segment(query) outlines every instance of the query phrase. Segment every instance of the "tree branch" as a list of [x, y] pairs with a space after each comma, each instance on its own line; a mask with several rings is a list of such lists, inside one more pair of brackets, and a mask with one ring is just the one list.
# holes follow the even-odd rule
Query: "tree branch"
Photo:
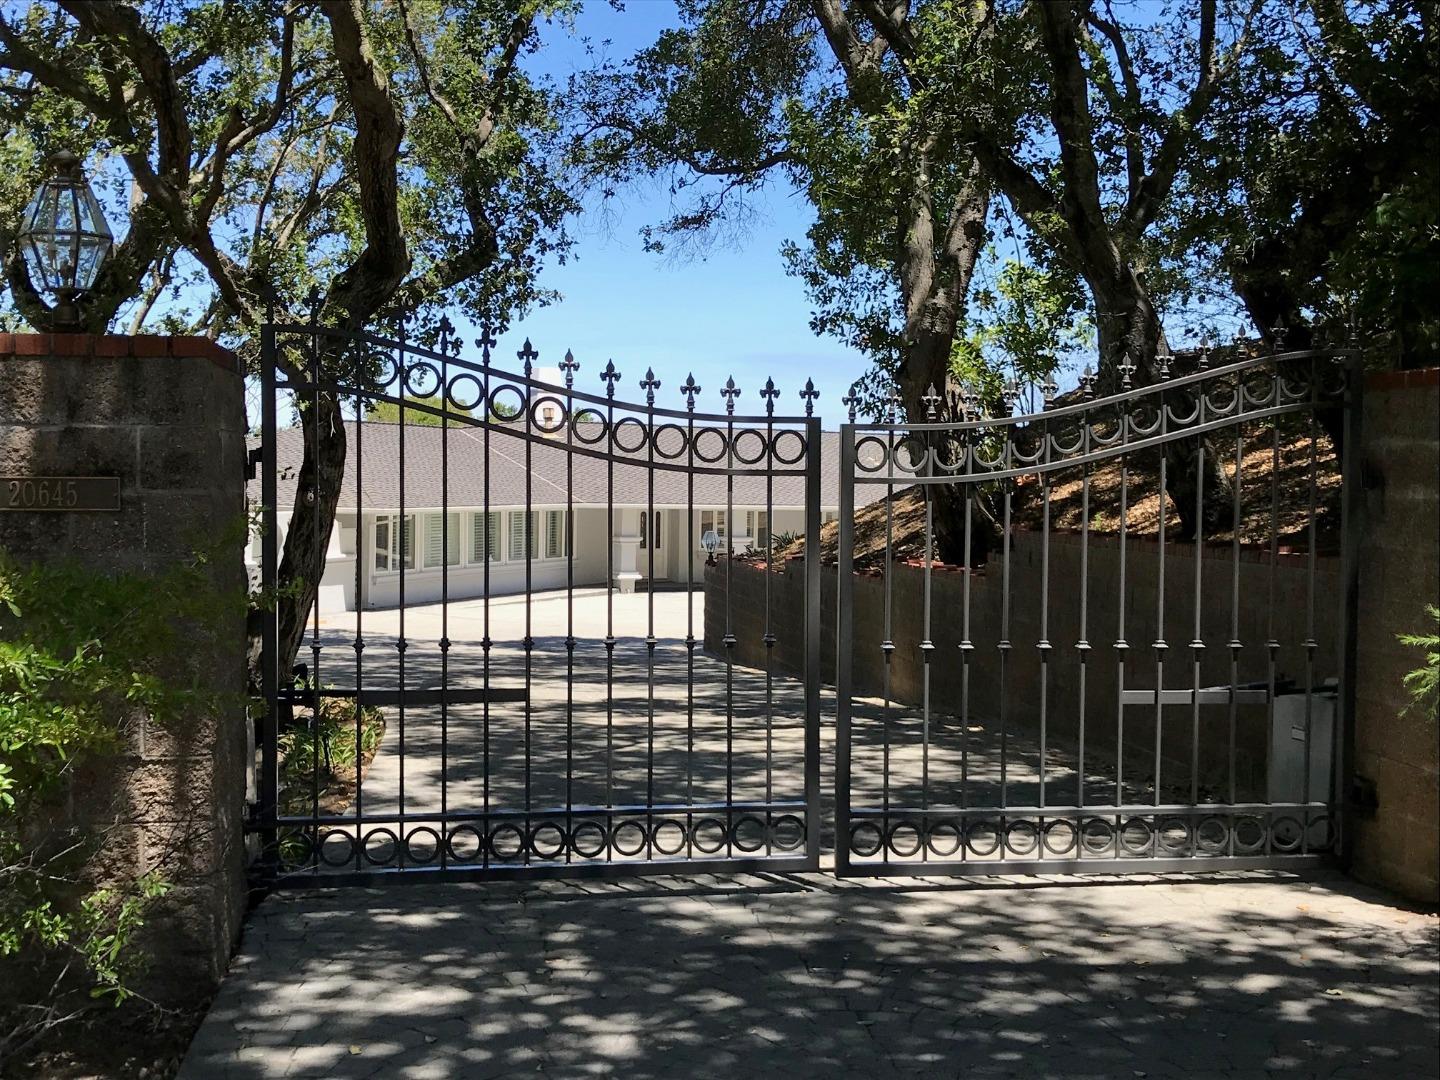
[[1091, 9], [1086, 16], [1087, 24], [1102, 34], [1110, 43], [1124, 86], [1124, 109], [1116, 109], [1117, 115], [1124, 124], [1127, 171], [1127, 192], [1132, 199], [1137, 193], [1145, 173], [1144, 148], [1139, 126], [1142, 109], [1142, 97], [1130, 54], [1123, 33], [1117, 24], [1100, 16]]
[[378, 66], [362, 23], [362, 13], [358, 0], [336, 0], [323, 6], [342, 76], [355, 119], [356, 130], [352, 154], [359, 193], [359, 210], [366, 229], [366, 246], [354, 263], [337, 277], [326, 301], [338, 304], [349, 326], [362, 325], [386, 302], [409, 270], [411, 261], [402, 230], [398, 204], [398, 164], [403, 125], [389, 90], [388, 78]]

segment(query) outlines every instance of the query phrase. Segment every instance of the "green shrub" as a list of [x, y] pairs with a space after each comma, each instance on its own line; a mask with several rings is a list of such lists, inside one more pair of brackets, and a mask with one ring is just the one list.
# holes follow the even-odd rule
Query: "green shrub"
[[1417, 709], [1434, 717], [1440, 701], [1440, 606], [1426, 604], [1426, 613], [1436, 624], [1436, 630], [1417, 634], [1405, 633], [1397, 634], [1398, 640], [1405, 645], [1421, 649], [1425, 652], [1425, 664], [1413, 670], [1404, 676], [1403, 682], [1411, 697], [1411, 701], [1404, 711], [1408, 713]]
[[203, 555], [160, 576], [103, 576], [77, 566], [21, 567], [0, 552], [0, 959], [23, 957], [24, 969], [35, 976], [36, 990], [0, 1014], [0, 1065], [52, 1028], [99, 1005], [126, 1001], [144, 960], [134, 943], [148, 907], [167, 890], [164, 865], [136, 879], [107, 880], [94, 870], [91, 858], [104, 847], [112, 827], [92, 813], [84, 823], [70, 819], [66, 798], [81, 771], [127, 749], [132, 726], [144, 718], [162, 724], [243, 704], [227, 701], [202, 685], [192, 658], [214, 654], [211, 644], [220, 606]]

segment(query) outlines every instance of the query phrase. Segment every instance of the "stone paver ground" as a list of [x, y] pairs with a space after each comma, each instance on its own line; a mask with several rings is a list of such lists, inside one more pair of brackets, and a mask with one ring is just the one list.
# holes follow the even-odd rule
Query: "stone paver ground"
[[1440, 1070], [1436, 919], [1391, 906], [1383, 896], [1340, 879], [1238, 874], [1079, 879], [838, 881], [825, 875], [647, 878], [614, 883], [461, 884], [286, 893], [268, 897], [251, 916], [239, 955], [181, 1070], [184, 1080], [245, 1080], [276, 1077], [750, 1077], [1195, 1076], [1435, 1077]]

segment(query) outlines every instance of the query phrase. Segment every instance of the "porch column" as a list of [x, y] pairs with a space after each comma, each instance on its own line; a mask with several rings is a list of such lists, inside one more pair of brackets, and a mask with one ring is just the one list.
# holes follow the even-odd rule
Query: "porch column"
[[642, 576], [639, 567], [639, 555], [641, 516], [642, 511], [635, 509], [617, 509], [615, 513], [615, 534], [613, 540], [614, 564], [615, 570], [613, 583], [623, 593], [635, 592], [636, 583]]

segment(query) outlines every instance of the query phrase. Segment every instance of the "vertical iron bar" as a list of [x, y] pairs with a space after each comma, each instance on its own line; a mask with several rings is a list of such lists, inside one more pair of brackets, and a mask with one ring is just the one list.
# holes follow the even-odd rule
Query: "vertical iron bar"
[[735, 435], [733, 415], [735, 397], [738, 393], [731, 380], [727, 385], [726, 397], [727, 403], [726, 465], [725, 570], [725, 635], [723, 641], [725, 647], [726, 683], [725, 788], [726, 855], [734, 855], [734, 768], [733, 745], [734, 723], [734, 651], [737, 641], [733, 631], [732, 604], [733, 534], [735, 530], [734, 511], [734, 445]]
[[[1046, 760], [1048, 749], [1048, 685], [1051, 644], [1048, 635], [1048, 609], [1050, 574], [1051, 481], [1049, 470], [1043, 470], [1036, 475], [1042, 489], [1042, 553], [1040, 595], [1041, 610], [1039, 652], [1039, 739], [1038, 806], [1046, 807]], [[1042, 427], [1041, 437], [1045, 440], [1044, 461], [1049, 464], [1051, 441], [1047, 422]]]
[[[1090, 520], [1090, 493], [1092, 466], [1088, 463], [1082, 466], [1080, 601], [1079, 638], [1076, 645], [1078, 656], [1078, 721], [1077, 806], [1083, 809], [1086, 802], [1086, 726], [1088, 661], [1091, 647], [1088, 637], [1088, 563]], [[1091, 429], [1088, 418], [1083, 418], [1083, 452], [1089, 454]], [[1076, 823], [1076, 853], [1081, 855], [1080, 830], [1083, 819], [1082, 814]]]
[[1302, 802], [1306, 806], [1300, 815], [1301, 827], [1300, 854], [1309, 854], [1311, 811], [1309, 807], [1312, 798], [1311, 771], [1312, 765], [1316, 651], [1318, 647], [1315, 618], [1315, 600], [1317, 561], [1318, 445], [1317, 416], [1319, 405], [1319, 372], [1313, 353], [1310, 359], [1309, 407], [1307, 412], [1309, 449], [1307, 531], [1305, 677], [1304, 768], [1302, 784]]
[[1333, 735], [1335, 759], [1330, 797], [1332, 827], [1341, 866], [1348, 867], [1353, 850], [1347, 810], [1352, 789], [1354, 724], [1356, 704], [1356, 669], [1359, 560], [1362, 519], [1360, 452], [1362, 434], [1364, 382], [1363, 355], [1353, 340], [1344, 358], [1345, 372], [1341, 501], [1341, 526], [1342, 530], [1340, 634], [1341, 673]]
[[771, 542], [771, 525], [773, 514], [773, 481], [775, 465], [774, 452], [773, 399], [767, 399], [765, 468], [765, 580], [763, 596], [764, 612], [763, 618], [765, 657], [765, 840], [766, 855], [773, 854], [772, 836], [774, 827], [773, 800], [773, 714], [774, 708], [773, 685], [773, 647], [776, 640], [771, 623], [771, 584], [773, 568], [773, 546]]
[[[1011, 547], [1012, 543], [1011, 522], [1013, 480], [1007, 477], [1003, 480], [1002, 557], [1002, 598], [1000, 639], [998, 643], [1000, 696], [998, 715], [1000, 731], [1000, 805], [1002, 809], [1008, 806], [1008, 655], [1011, 648], [1010, 635]], [[1013, 465], [1013, 429], [1008, 422], [1004, 426], [1005, 447], [1001, 467], [1008, 471]], [[1005, 853], [1003, 819], [999, 832], [1001, 852]]]
[[524, 745], [524, 797], [525, 825], [522, 845], [523, 861], [528, 866], [531, 855], [533, 830], [531, 816], [533, 806], [532, 787], [532, 720], [533, 628], [533, 561], [536, 541], [533, 502], [533, 448], [532, 435], [535, 387], [532, 381], [533, 361], [536, 355], [527, 338], [518, 357], [522, 359], [524, 377], [525, 495], [523, 520], [525, 551], [524, 587], [525, 603], [523, 650], [524, 654], [524, 681], [525, 695], [523, 703]]
[[[317, 565], [306, 572], [314, 574], [316, 592], [311, 607], [312, 626], [311, 635], [312, 662], [310, 667], [311, 699], [312, 774], [311, 781], [311, 819], [308, 831], [312, 841], [312, 867], [318, 871], [319, 801], [319, 777], [322, 752], [320, 685], [321, 687], [319, 623], [320, 586], [326, 560], [321, 544], [320, 516], [317, 512], [312, 517], [312, 543]], [[319, 486], [319, 428], [320, 394], [319, 339], [313, 310], [310, 322], [310, 374], [313, 391], [311, 406], [312, 412], [313, 449], [316, 473], [312, 478], [315, 506], [319, 506], [322, 495]]]
[[881, 850], [884, 861], [889, 862], [892, 852], [888, 841], [891, 830], [891, 780], [892, 666], [895, 647], [893, 639], [892, 619], [894, 570], [893, 561], [893, 514], [896, 441], [896, 417], [892, 412], [886, 430], [886, 451], [887, 475], [885, 509], [885, 538], [882, 641], [883, 671], [882, 679], [883, 701], [882, 726], [882, 809]]
[[[1203, 436], [1197, 436], [1195, 516], [1196, 520], [1192, 551], [1193, 565], [1193, 636], [1190, 645], [1192, 657], [1192, 718], [1190, 803], [1197, 806], [1199, 800], [1200, 698], [1202, 657], [1205, 646], [1203, 639], [1202, 612], [1204, 533], [1204, 474], [1205, 442]], [[1204, 424], [1204, 393], [1197, 392], [1198, 424]]]
[[406, 359], [406, 326], [402, 315], [398, 335], [398, 474], [399, 526], [398, 547], [400, 558], [398, 586], [398, 637], [397, 641], [399, 694], [397, 705], [398, 740], [398, 805], [396, 854], [397, 864], [403, 870], [405, 850], [403, 839], [406, 810], [406, 654], [408, 647], [406, 636], [406, 579], [407, 563], [414, 558], [414, 541], [418, 539], [418, 524], [408, 542], [406, 535], [406, 495], [405, 486], [406, 464], [405, 439], [408, 378]]
[[[968, 754], [970, 738], [969, 702], [970, 694], [971, 660], [974, 652], [974, 644], [971, 637], [971, 590], [974, 567], [972, 553], [973, 534], [972, 530], [974, 487], [972, 475], [975, 447], [980, 430], [966, 428], [962, 436], [961, 452], [964, 456], [964, 533], [961, 640], [959, 646], [961, 657], [961, 698], [960, 702], [961, 746], [960, 806], [968, 809]], [[962, 860], [968, 855], [968, 844], [962, 843], [958, 847]]]
[[647, 370], [647, 379], [641, 381], [647, 392], [647, 412], [646, 416], [647, 476], [646, 527], [641, 530], [647, 546], [647, 632], [646, 640], [647, 692], [646, 826], [645, 848], [647, 861], [653, 858], [655, 787], [655, 688], [654, 673], [656, 644], [654, 614], [655, 580], [655, 554], [657, 539], [657, 522], [654, 509], [655, 483], [655, 457], [654, 392], [660, 383], [653, 379], [653, 372]]
[[[854, 424], [845, 424], [840, 427], [839, 503], [837, 569], [835, 799], [835, 826], [834, 859], [837, 876], [849, 871], [852, 842], [850, 826], [850, 804], [852, 723], [853, 602], [854, 590], [852, 556], [854, 536], [855, 474]], [[811, 824], [811, 831], [818, 840], [819, 821]], [[812, 545], [807, 537], [807, 562], [812, 556]]]
[[[356, 435], [354, 453], [356, 483], [355, 488], [356, 512], [356, 562], [354, 598], [356, 615], [354, 644], [356, 691], [354, 714], [356, 751], [362, 745], [363, 723], [362, 693], [363, 689], [363, 613], [365, 598], [362, 594], [362, 584], [365, 578], [373, 575], [373, 555], [367, 564], [365, 545], [367, 537], [363, 509], [363, 442], [365, 401], [358, 388], [365, 386], [365, 374], [362, 368], [362, 350], [355, 351], [356, 421]], [[357, 767], [356, 777], [355, 820], [355, 867], [358, 871], [364, 866], [358, 842], [363, 829], [363, 771]], [[371, 529], [375, 526], [372, 518]]]
[[696, 510], [694, 492], [695, 460], [694, 395], [697, 390], [692, 377], [687, 378], [687, 424], [686, 428], [687, 466], [686, 474], [687, 496], [686, 506], [687, 524], [686, 650], [687, 683], [686, 690], [686, 753], [685, 757], [686, 845], [686, 858], [694, 857], [694, 750], [695, 728], [694, 691], [694, 655], [696, 644], [694, 620], [694, 574]]
[[[1275, 617], [1278, 562], [1278, 495], [1281, 458], [1278, 418], [1271, 418], [1271, 454], [1269, 544], [1269, 558], [1266, 615], [1267, 623], [1267, 730], [1273, 732], [1275, 727], [1276, 698], [1278, 675], [1278, 657], [1280, 648]], [[1280, 405], [1283, 397], [1283, 382], [1278, 371], [1272, 367], [1270, 376], [1272, 383], [1271, 400], [1274, 405]], [[1271, 854], [1271, 819], [1267, 817], [1267, 825], [1263, 831], [1265, 855]]]
[[566, 430], [566, 500], [565, 523], [566, 587], [566, 771], [565, 791], [566, 825], [565, 862], [571, 862], [574, 850], [574, 672], [574, 665], [576, 644], [574, 618], [574, 473], [574, 427], [576, 422], [573, 392], [574, 373], [578, 367], [568, 349], [564, 363], [566, 395], [564, 418]]
[[[820, 796], [820, 688], [823, 677], [821, 662], [821, 484], [822, 432], [820, 419], [811, 417], [806, 423], [806, 535], [804, 561], [807, 603], [805, 621], [806, 648], [805, 661], [805, 693], [806, 721], [804, 742], [805, 828], [807, 862], [813, 869], [819, 869], [822, 819]], [[843, 467], [843, 450], [840, 481], [842, 504], [849, 485]], [[838, 867], [841, 847], [838, 825], [835, 846]]]
[[[1162, 442], [1160, 448], [1157, 539], [1158, 549], [1157, 559], [1158, 577], [1156, 607], [1156, 638], [1152, 645], [1155, 658], [1154, 716], [1155, 720], [1154, 761], [1154, 804], [1158, 806], [1161, 802], [1162, 763], [1164, 659], [1168, 647], [1165, 637], [1166, 547], [1166, 520], [1168, 445]], [[1162, 435], [1168, 432], [1168, 407], [1162, 394], [1158, 397], [1161, 414], [1161, 427]], [[1154, 853], [1155, 831], [1151, 831], [1151, 852]]]
[[[444, 346], [448, 341], [442, 336], [439, 392], [441, 400], [441, 498], [442, 578], [440, 660], [442, 693], [440, 703], [441, 747], [440, 780], [441, 823], [438, 832], [443, 838], [448, 824], [448, 663], [448, 656], [451, 644], [448, 634], [448, 576], [450, 541], [449, 529], [448, 472], [449, 389], [448, 362]], [[448, 855], [443, 840], [439, 845], [438, 859], [442, 868], [448, 864]]]
[[606, 629], [604, 644], [606, 651], [606, 749], [605, 753], [606, 783], [606, 862], [612, 862], [614, 858], [614, 788], [613, 775], [614, 753], [614, 651], [616, 643], [613, 606], [615, 577], [614, 554], [615, 539], [614, 526], [614, 461], [618, 448], [614, 424], [614, 382], [618, 375], [614, 369], [613, 361], [609, 361], [603, 376], [607, 386], [606, 436], [607, 446], [606, 463], [607, 483], [606, 520], [607, 524]]
[[[257, 787], [259, 798], [258, 813], [266, 862], [271, 873], [277, 869], [278, 857], [278, 709], [279, 675], [277, 606], [272, 605], [262, 612], [262, 650], [261, 675], [264, 710], [261, 725], [261, 764]], [[276, 435], [276, 350], [273, 317], [262, 326], [261, 364], [262, 392], [262, 461], [261, 494], [263, 522], [261, 541], [262, 581], [267, 595], [273, 596], [277, 586], [278, 546]]]
[[[934, 647], [932, 636], [933, 532], [934, 527], [933, 486], [923, 485], [925, 508], [925, 535], [922, 608], [923, 638], [919, 645], [922, 661], [922, 731], [921, 824], [918, 830], [921, 846], [922, 861], [929, 861], [929, 844], [925, 842], [928, 828], [930, 754], [931, 714], [931, 663]], [[924, 442], [926, 458], [925, 475], [931, 478], [934, 474], [933, 449], [930, 432], [926, 431]]]
[[[1232, 484], [1232, 522], [1231, 613], [1229, 649], [1230, 665], [1228, 716], [1228, 802], [1232, 805], [1237, 801], [1236, 752], [1238, 709], [1235, 692], [1239, 682], [1239, 660], [1243, 645], [1240, 639], [1240, 556], [1244, 440], [1244, 426], [1237, 424], [1235, 462]], [[1233, 854], [1233, 828], [1230, 834], [1229, 854]], [[1237, 409], [1242, 402], [1237, 388]]]
[[[1119, 546], [1118, 555], [1117, 632], [1115, 644], [1117, 669], [1116, 754], [1115, 806], [1125, 806], [1123, 786], [1125, 695], [1125, 666], [1129, 646], [1126, 636], [1126, 619], [1129, 597], [1126, 585], [1128, 534], [1128, 451], [1122, 450], [1119, 460], [1120, 466]], [[1128, 444], [1131, 425], [1128, 402], [1123, 404], [1120, 419], [1122, 444]], [[1120, 845], [1118, 831], [1115, 842], [1115, 855], [1119, 856]]]
[[[482, 330], [480, 344], [482, 349], [483, 419], [482, 436], [484, 467], [482, 482], [483, 526], [485, 541], [482, 571], [483, 596], [482, 605], [482, 682], [487, 691], [490, 685], [492, 639], [491, 634], [491, 564], [495, 557], [491, 541], [491, 426], [498, 417], [494, 407], [491, 389], [490, 349], [495, 342], [487, 328]], [[488, 692], [482, 701], [482, 788], [483, 826], [480, 847], [482, 865], [488, 868], [490, 861], [491, 764], [490, 759], [490, 727], [491, 713]], [[497, 526], [494, 539], [502, 543], [501, 529]]]

